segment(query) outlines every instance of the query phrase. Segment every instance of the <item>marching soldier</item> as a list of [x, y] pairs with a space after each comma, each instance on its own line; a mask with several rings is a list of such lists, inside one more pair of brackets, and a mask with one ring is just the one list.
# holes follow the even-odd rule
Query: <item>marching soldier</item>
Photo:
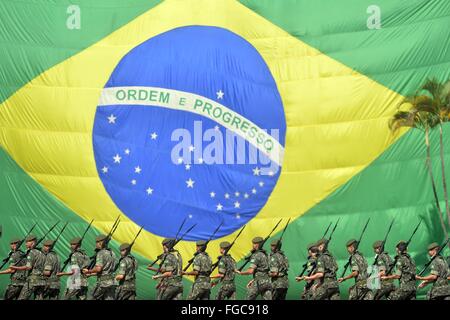
[[346, 243], [347, 250], [350, 255], [350, 261], [351, 273], [343, 278], [339, 278], [337, 282], [341, 283], [350, 279], [355, 278], [355, 284], [349, 288], [349, 300], [373, 300], [373, 293], [367, 286], [368, 272], [367, 274], [368, 265], [367, 261], [362, 254], [358, 251], [358, 247], [359, 243], [356, 239], [351, 239]]
[[175, 239], [166, 238], [162, 242], [163, 250], [164, 252], [161, 258], [161, 264], [160, 268], [149, 267], [148, 269], [161, 273], [153, 276], [152, 279], [156, 280], [160, 278], [160, 282], [157, 287], [158, 291], [158, 300], [181, 300], [183, 293], [182, 268], [182, 258], [178, 251], [174, 249], [174, 245]]
[[318, 283], [312, 287], [313, 293], [313, 300], [340, 300], [340, 294], [339, 287], [336, 274], [338, 267], [335, 259], [327, 249], [328, 241], [327, 239], [320, 239], [317, 244], [319, 252], [317, 260], [317, 265], [313, 275], [302, 277], [306, 281], [313, 281], [318, 280]]
[[[384, 251], [384, 242], [380, 240], [379, 241], [375, 241], [373, 245], [374, 251], [376, 255], [376, 266], [378, 269], [378, 277], [380, 278], [384, 276], [389, 269], [393, 262], [391, 258], [388, 253]], [[380, 288], [374, 291], [374, 300], [380, 300], [387, 297], [395, 290], [395, 286], [392, 280], [385, 280], [380, 282]]]
[[[317, 261], [318, 249], [316, 243], [311, 243], [313, 244], [309, 244], [307, 248], [308, 252], [308, 256], [304, 272], [308, 275], [312, 274], [316, 266]], [[312, 298], [312, 293], [313, 293], [311, 289], [314, 284], [314, 281], [308, 281], [304, 287], [303, 293], [301, 295], [301, 299], [304, 300], [311, 300]], [[295, 279], [297, 282], [303, 280], [303, 276], [300, 277], [300, 276]]]
[[269, 263], [270, 270], [269, 271], [269, 275], [272, 280], [272, 300], [285, 300], [288, 289], [289, 284], [288, 275], [289, 264], [288, 260], [283, 251], [281, 251], [281, 244], [282, 244], [280, 240], [273, 240], [271, 244], [271, 251]]
[[115, 255], [113, 251], [107, 247], [107, 236], [103, 235], [96, 236], [96, 249], [98, 250], [96, 259], [96, 263], [94, 267], [90, 270], [87, 268], [83, 269], [83, 273], [87, 276], [97, 276], [97, 282], [92, 293], [93, 300], [114, 300], [115, 296], [116, 285], [114, 275], [114, 271], [116, 263], [116, 259]]
[[234, 300], [236, 299], [236, 287], [235, 283], [236, 263], [232, 256], [230, 254], [226, 253], [229, 249], [231, 247], [231, 243], [225, 241], [220, 243], [220, 251], [221, 257], [218, 266], [218, 274], [214, 276], [211, 276], [211, 279], [221, 279], [213, 283], [213, 286], [220, 284], [220, 288], [216, 297], [216, 300], [223, 300], [227, 299]]
[[131, 249], [131, 245], [127, 243], [123, 243], [119, 248], [121, 256], [119, 263], [116, 279], [119, 283], [116, 294], [116, 300], [135, 300], [136, 296], [136, 272], [138, 268], [138, 263], [135, 258], [135, 257], [130, 254]]
[[54, 240], [46, 240], [43, 244], [42, 252], [45, 256], [45, 260], [43, 273], [46, 283], [43, 297], [47, 300], [58, 300], [60, 289], [60, 283], [59, 278], [57, 275], [60, 271], [60, 260], [58, 256], [54, 250], [53, 252]]
[[396, 269], [396, 273], [392, 275], [387, 274], [381, 277], [381, 280], [399, 279], [399, 287], [394, 290], [389, 296], [388, 299], [393, 300], [414, 300], [416, 297], [415, 275], [416, 269], [415, 263], [414, 261], [407, 252], [407, 244], [405, 241], [401, 241], [396, 245], [397, 255], [395, 258], [396, 263], [395, 267]]
[[25, 243], [27, 248], [26, 262], [25, 266], [18, 266], [14, 265], [10, 267], [12, 270], [21, 271], [27, 271], [28, 273], [26, 282], [22, 289], [18, 299], [21, 300], [29, 300], [32, 295], [34, 299], [38, 300], [42, 300], [45, 286], [45, 280], [43, 277], [43, 272], [45, 260], [45, 255], [41, 251], [36, 248], [37, 239], [35, 235], [30, 235], [25, 239]]
[[447, 280], [450, 275], [448, 265], [442, 256], [438, 255], [438, 251], [441, 249], [438, 243], [433, 243], [428, 246], [428, 253], [430, 257], [435, 259], [431, 263], [430, 267], [431, 271], [429, 275], [424, 277], [422, 276], [416, 275], [416, 279], [423, 281], [419, 284], [419, 288], [422, 288], [426, 286], [431, 283], [433, 283], [432, 287], [427, 294], [427, 299], [432, 300], [450, 300], [450, 288]]
[[72, 253], [70, 257], [70, 270], [72, 271], [67, 272], [61, 271], [63, 272], [58, 273], [58, 276], [69, 276], [71, 277], [67, 285], [66, 291], [64, 295], [64, 300], [86, 300], [87, 298], [88, 287], [87, 276], [80, 271], [88, 267], [90, 262], [89, 258], [86, 254], [81, 248], [82, 238], [78, 237], [71, 240], [70, 243]]
[[189, 272], [182, 271], [184, 275], [195, 276], [195, 280], [192, 286], [191, 291], [188, 296], [188, 300], [209, 300], [210, 298], [211, 285], [210, 280], [210, 275], [212, 267], [212, 260], [206, 252], [207, 241], [201, 240], [196, 242], [197, 251], [194, 257], [193, 264], [193, 271]]
[[24, 253], [20, 249], [19, 244], [22, 242], [21, 239], [12, 239], [10, 243], [11, 254], [8, 262], [10, 266], [5, 270], [0, 272], [0, 274], [10, 274], [10, 283], [7, 287], [5, 291], [4, 298], [6, 300], [16, 300], [19, 296], [22, 289], [26, 281], [27, 276], [25, 271], [16, 271], [10, 267], [14, 265], [19, 266], [25, 266], [25, 259], [21, 259]]
[[272, 300], [272, 286], [271, 281], [269, 275], [269, 260], [266, 252], [263, 248], [264, 240], [262, 237], [256, 237], [252, 240], [253, 246], [252, 255], [250, 258], [250, 267], [245, 271], [238, 272], [241, 275], [253, 275], [253, 279], [248, 283], [247, 288], [248, 288], [247, 295], [247, 300], [255, 300], [260, 294], [264, 300]]

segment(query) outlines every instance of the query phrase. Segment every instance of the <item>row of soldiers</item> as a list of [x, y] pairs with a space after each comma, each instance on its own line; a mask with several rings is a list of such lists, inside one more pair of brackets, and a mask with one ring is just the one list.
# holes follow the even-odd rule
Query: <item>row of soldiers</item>
[[[123, 243], [120, 247], [120, 258], [118, 262], [115, 253], [107, 246], [111, 235], [101, 235], [96, 237], [96, 254], [94, 263], [81, 248], [82, 238], [76, 238], [70, 241], [71, 250], [69, 271], [65, 272], [61, 269], [60, 259], [53, 249], [56, 240], [46, 240], [41, 250], [36, 247], [38, 241], [36, 236], [28, 235], [24, 241], [28, 252], [24, 253], [20, 250], [21, 239], [11, 240], [11, 254], [9, 258], [9, 267], [0, 274], [11, 274], [11, 282], [5, 291], [5, 299], [58, 299], [60, 294], [60, 277], [71, 276], [64, 294], [64, 299], [88, 299], [88, 278], [96, 275], [97, 281], [91, 295], [96, 300], [131, 300], [136, 298], [136, 274], [138, 263], [131, 253], [132, 244]], [[359, 240], [351, 239], [346, 245], [349, 255], [351, 273], [338, 278], [336, 260], [328, 250], [329, 239], [324, 238], [308, 246], [308, 260], [305, 271], [295, 279], [307, 282], [300, 298], [308, 300], [335, 300], [340, 298], [339, 283], [352, 279], [356, 282], [349, 288], [349, 298], [354, 300], [389, 299], [397, 300], [416, 299], [416, 280], [421, 280], [420, 288], [432, 283], [432, 287], [428, 294], [429, 299], [450, 299], [450, 289], [448, 283], [450, 277], [448, 263], [439, 255], [441, 247], [435, 242], [428, 247], [428, 253], [431, 257], [430, 274], [426, 276], [416, 275], [416, 264], [407, 251], [408, 242], [400, 241], [396, 246], [397, 255], [393, 261], [384, 249], [384, 240], [376, 241], [373, 246], [376, 256], [377, 276], [382, 282], [376, 289], [369, 286], [368, 262], [358, 250]], [[158, 268], [151, 266], [146, 267], [156, 272], [152, 278], [157, 281], [157, 300], [177, 300], [183, 297], [183, 276], [194, 276], [194, 281], [187, 299], [202, 300], [209, 299], [212, 287], [220, 285], [216, 299], [236, 299], [235, 275], [253, 275], [247, 286], [247, 299], [254, 300], [259, 296], [267, 300], [281, 300], [286, 298], [289, 284], [288, 278], [289, 264], [288, 259], [281, 249], [282, 239], [271, 241], [271, 251], [268, 255], [263, 246], [267, 239], [256, 237], [252, 240], [251, 255], [244, 260], [249, 264], [248, 270], [237, 269], [235, 259], [228, 253], [234, 243], [224, 242], [220, 243], [220, 257], [214, 265], [206, 250], [209, 241], [201, 240], [196, 242], [196, 253], [184, 269], [181, 254], [176, 250], [175, 245], [181, 239], [164, 239], [162, 243], [163, 254], [158, 257], [161, 262]], [[218, 266], [218, 274], [212, 275], [214, 268]], [[187, 270], [192, 263], [192, 272]], [[398, 278], [398, 287], [393, 283]], [[395, 267], [395, 273], [390, 272]]]

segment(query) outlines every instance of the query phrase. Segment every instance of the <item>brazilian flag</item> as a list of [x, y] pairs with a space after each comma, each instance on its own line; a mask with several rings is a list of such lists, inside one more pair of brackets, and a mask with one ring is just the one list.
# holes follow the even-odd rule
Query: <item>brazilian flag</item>
[[[209, 255], [216, 257], [220, 241], [232, 241], [243, 225], [247, 226], [230, 252], [239, 262], [251, 248], [252, 237], [267, 236], [278, 220], [291, 221], [283, 238], [283, 249], [290, 261], [288, 298], [297, 300], [305, 284], [294, 282], [305, 260], [306, 245], [321, 238], [327, 225], [340, 219], [329, 248], [338, 258], [340, 272], [348, 257], [345, 246], [347, 239], [357, 238], [367, 219], [372, 218], [359, 250], [372, 262], [372, 242], [382, 239], [393, 217], [396, 221], [386, 247], [391, 255], [398, 240], [406, 240], [419, 220], [424, 220], [409, 249], [419, 266], [427, 262], [426, 245], [444, 238], [426, 167], [423, 133], [413, 130], [390, 131], [388, 124], [404, 97], [415, 92], [425, 79], [433, 77], [442, 82], [450, 78], [450, 2], [446, 0], [378, 0], [375, 6], [371, 0], [282, 0], [126, 0], [20, 1], [0, 0], [0, 222], [4, 231], [0, 254], [7, 256], [9, 238], [23, 236], [36, 221], [35, 233], [41, 237], [55, 221], [70, 222], [55, 250], [64, 258], [69, 254], [69, 239], [80, 235], [93, 218], [93, 227], [82, 244], [90, 255], [94, 249], [94, 236], [108, 232], [118, 215], [121, 222], [110, 245], [115, 251], [122, 242], [130, 242], [141, 226], [145, 228], [132, 249], [140, 264], [137, 278], [139, 299], [155, 299], [154, 282], [145, 267], [161, 253], [161, 238], [175, 236], [181, 223], [196, 226], [177, 247], [186, 262], [195, 251], [194, 240], [209, 239], [217, 227], [221, 226], [208, 246]], [[433, 170], [440, 173], [438, 132], [431, 132]], [[248, 277], [237, 276], [238, 297], [243, 298]], [[450, 126], [444, 124], [444, 145], [449, 145]], [[284, 226], [282, 222], [271, 237], [278, 239]], [[443, 200], [442, 179], [437, 181], [439, 198]], [[7, 277], [0, 277], [0, 294], [8, 281]], [[450, 164], [449, 147], [443, 159]], [[344, 296], [349, 283], [340, 286]], [[56, 229], [48, 237], [56, 237]]]

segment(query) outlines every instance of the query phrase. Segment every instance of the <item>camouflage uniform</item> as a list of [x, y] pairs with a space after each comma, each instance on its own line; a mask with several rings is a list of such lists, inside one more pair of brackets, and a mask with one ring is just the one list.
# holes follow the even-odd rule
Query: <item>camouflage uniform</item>
[[389, 296], [389, 300], [412, 300], [416, 299], [416, 281], [415, 276], [416, 268], [415, 263], [411, 257], [406, 252], [402, 252], [395, 258], [396, 262], [396, 274], [400, 276], [399, 281], [399, 287], [394, 290]]
[[334, 257], [330, 253], [326, 248], [324, 251], [318, 255], [317, 261], [317, 265], [316, 269], [314, 273], [322, 273], [325, 275], [320, 280], [317, 285], [313, 293], [312, 300], [340, 300], [340, 295], [339, 286], [337, 280], [336, 274], [338, 266]]
[[[126, 256], [122, 257], [119, 261], [117, 275], [123, 275], [125, 278], [119, 281], [119, 284], [117, 288], [116, 295], [116, 300], [135, 300], [136, 296], [136, 272], [138, 268], [138, 263], [132, 255], [128, 253]], [[129, 244], [124, 244], [120, 246], [120, 251], [131, 248]]]
[[[7, 287], [5, 291], [4, 298], [6, 300], [16, 300], [19, 296], [22, 289], [26, 281], [26, 271], [16, 271], [10, 275], [10, 283]], [[13, 252], [12, 253], [9, 259], [9, 265], [21, 266], [25, 266], [25, 261], [22, 257], [24, 253], [20, 249]], [[21, 239], [15, 239], [12, 243], [19, 243]]]
[[[195, 280], [192, 286], [191, 291], [188, 296], [188, 300], [209, 300], [210, 296], [211, 286], [210, 280], [210, 276], [212, 265], [212, 260], [206, 252], [198, 252], [195, 256], [193, 262], [193, 270], [199, 273], [195, 278]], [[206, 243], [205, 241], [198, 241], [196, 246], [200, 246]]]
[[[261, 295], [264, 300], [272, 300], [272, 287], [271, 280], [269, 276], [269, 260], [265, 250], [259, 249], [254, 251], [250, 259], [250, 268], [254, 269], [253, 278], [252, 284], [248, 287], [247, 296], [247, 300], [256, 300], [257, 296]], [[262, 243], [263, 239], [261, 237], [257, 237], [253, 239], [253, 243]]]
[[26, 266], [32, 269], [28, 271], [27, 280], [20, 293], [19, 300], [29, 300], [33, 294], [35, 300], [42, 300], [45, 287], [46, 281], [43, 275], [44, 266], [45, 262], [45, 255], [39, 250], [35, 248], [29, 250], [26, 257]]
[[[383, 298], [387, 298], [395, 289], [395, 284], [394, 286], [393, 280], [381, 280], [380, 283], [380, 288], [374, 291], [374, 300], [379, 300]], [[376, 267], [378, 268], [378, 272], [384, 271], [386, 273], [389, 269], [393, 262], [391, 258], [387, 252], [381, 252], [376, 259]], [[381, 247], [384, 245], [382, 241], [378, 241], [373, 244], [374, 248]]]
[[102, 267], [102, 271], [97, 274], [97, 282], [92, 293], [93, 300], [114, 300], [115, 296], [116, 284], [114, 277], [114, 272], [116, 264], [116, 257], [113, 251], [108, 248], [104, 248], [98, 251], [96, 261], [96, 266]]
[[349, 288], [349, 300], [373, 300], [373, 293], [367, 286], [368, 273], [367, 275], [368, 264], [365, 258], [364, 258], [356, 249], [352, 255], [351, 254], [350, 261], [351, 272], [357, 271], [358, 275], [355, 279], [355, 284]]
[[285, 300], [289, 284], [288, 275], [289, 263], [287, 258], [281, 250], [277, 250], [277, 251], [270, 254], [269, 264], [270, 272], [278, 273], [278, 277], [271, 277], [272, 283], [272, 300]]
[[161, 266], [161, 273], [172, 272], [171, 276], [163, 278], [158, 286], [159, 288], [159, 300], [181, 300], [183, 293], [183, 280], [181, 272], [182, 272], [182, 258], [178, 251], [173, 250], [165, 254], [165, 258], [162, 258], [163, 262]]
[[230, 256], [232, 255], [224, 254], [220, 260], [218, 267], [218, 272], [224, 276], [220, 281], [221, 285], [216, 298], [218, 300], [223, 300], [228, 299], [235, 300], [236, 298], [235, 272], [236, 268], [236, 264], [235, 260]]
[[[305, 284], [304, 289], [304, 290], [301, 295], [301, 299], [304, 300], [311, 300], [313, 295], [312, 287], [316, 281], [310, 281]], [[306, 275], [311, 275], [315, 268], [316, 267], [317, 259], [312, 256], [309, 256], [306, 265], [306, 269], [305, 271]]]
[[[430, 274], [437, 276], [437, 280], [433, 281], [433, 285], [427, 294], [427, 299], [432, 300], [450, 300], [450, 289], [447, 278], [450, 276], [449, 268], [447, 262], [442, 256], [437, 256], [431, 263], [430, 267], [431, 271]], [[440, 246], [436, 243], [432, 243], [428, 248], [428, 250], [432, 250]]]
[[[60, 260], [57, 254], [52, 250], [46, 254], [46, 257], [44, 267], [44, 272], [50, 272], [50, 276], [44, 276], [46, 279], [46, 285], [44, 293], [44, 299], [49, 300], [57, 300], [59, 296], [60, 290], [60, 281], [57, 275], [60, 271]], [[51, 245], [53, 247], [53, 241]], [[44, 245], [48, 245], [45, 242]]]
[[[88, 285], [87, 276], [81, 272], [84, 268], [88, 268], [90, 262], [89, 258], [84, 251], [78, 248], [72, 254], [70, 260], [70, 269], [75, 273], [68, 279], [66, 291], [64, 297], [65, 300], [71, 300], [75, 299], [80, 300], [87, 300]], [[81, 238], [76, 238], [71, 241], [71, 244], [81, 244]]]

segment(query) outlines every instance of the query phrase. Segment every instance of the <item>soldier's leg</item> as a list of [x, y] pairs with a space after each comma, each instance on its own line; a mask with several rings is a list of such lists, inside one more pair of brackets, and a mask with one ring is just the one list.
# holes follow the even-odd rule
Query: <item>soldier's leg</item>
[[202, 300], [210, 300], [210, 295], [211, 291], [208, 289], [202, 289], [200, 290], [199, 299]]
[[115, 300], [116, 296], [116, 286], [107, 286], [104, 291], [104, 295], [103, 300]]
[[374, 300], [374, 294], [372, 290], [368, 289], [367, 288], [365, 293], [366, 294], [364, 294], [362, 299], [365, 300]]
[[260, 291], [261, 297], [262, 295], [263, 300], [272, 300], [272, 291], [271, 287], [269, 290], [269, 288], [265, 288]]
[[321, 285], [322, 286], [318, 286], [312, 293], [312, 300], [325, 300], [327, 298], [326, 293], [326, 289]]
[[330, 300], [340, 300], [340, 292], [339, 288], [331, 288], [327, 290], [327, 298]]
[[178, 289], [178, 293], [176, 295], [173, 299], [174, 300], [183, 300], [183, 287], [179, 287]]
[[187, 300], [197, 300], [199, 299], [200, 291], [198, 287], [197, 287], [195, 283], [194, 283], [191, 288], [191, 290], [189, 294], [188, 295]]
[[409, 300], [410, 298], [411, 292], [409, 291], [403, 290], [400, 288], [398, 288], [395, 290], [390, 294], [388, 299], [391, 300]]
[[117, 294], [116, 299], [119, 300], [135, 300], [135, 295], [136, 297], [135, 291], [131, 290], [125, 290], [118, 288], [117, 290]]
[[18, 286], [10, 284], [7, 287], [7, 288], [4, 295], [4, 300], [17, 300], [23, 287], [24, 286]]
[[59, 299], [60, 289], [51, 289], [51, 291], [49, 297], [50, 300], [57, 300]]
[[104, 293], [104, 289], [98, 285], [97, 283], [92, 292], [92, 299], [95, 300], [103, 300]]
[[348, 299], [351, 300], [357, 300], [358, 298], [357, 290], [356, 285], [352, 285], [351, 288], [350, 286], [348, 291], [349, 293]]
[[287, 289], [283, 288], [275, 288], [277, 289], [273, 289], [272, 294], [272, 300], [285, 300], [287, 291]]
[[88, 287], [86, 286], [81, 286], [83, 287], [80, 287], [78, 295], [77, 293], [77, 298], [80, 300], [87, 300], [88, 294]]
[[287, 288], [283, 288], [279, 290], [282, 291], [278, 294], [280, 294], [280, 300], [286, 300], [287, 293], [288, 289]]
[[43, 286], [34, 286], [32, 289], [35, 301], [36, 300], [44, 300], [44, 296], [46, 288]]
[[176, 298], [180, 291], [180, 289], [179, 287], [171, 286], [167, 286], [164, 291], [161, 292], [160, 296], [160, 300], [173, 300]]
[[226, 291], [223, 286], [221, 287], [220, 287], [216, 296], [216, 300], [223, 300], [225, 299], [225, 295]]
[[63, 300], [74, 300], [78, 298], [79, 293], [80, 289], [66, 289]]
[[33, 292], [29, 282], [26, 282], [21, 291], [19, 295], [18, 300], [28, 300], [30, 299]]
[[256, 299], [258, 295], [258, 290], [255, 282], [254, 282], [248, 287], [247, 292], [247, 300], [256, 300]]

